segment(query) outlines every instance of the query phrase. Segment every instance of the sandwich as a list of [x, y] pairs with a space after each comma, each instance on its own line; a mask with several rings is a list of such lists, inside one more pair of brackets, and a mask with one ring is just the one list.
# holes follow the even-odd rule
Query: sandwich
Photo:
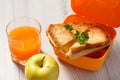
[[103, 29], [100, 26], [102, 25], [97, 25], [92, 23], [78, 22], [75, 22], [71, 23], [55, 24], [51, 24], [48, 28], [46, 32], [48, 38], [50, 42], [53, 47], [53, 48], [56, 53], [61, 53], [65, 54], [65, 57], [71, 59], [75, 59], [81, 56], [83, 56], [91, 53], [104, 48], [110, 45], [111, 42], [109, 34]]

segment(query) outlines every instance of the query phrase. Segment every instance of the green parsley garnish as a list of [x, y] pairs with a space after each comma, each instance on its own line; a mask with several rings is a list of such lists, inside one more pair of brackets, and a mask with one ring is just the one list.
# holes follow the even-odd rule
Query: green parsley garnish
[[[81, 45], [86, 43], [88, 41], [89, 37], [88, 33], [87, 32], [83, 32], [76, 30], [75, 29], [76, 32], [73, 36], [73, 38], [77, 40], [79, 43], [80, 45], [81, 43]], [[74, 30], [72, 26], [72, 25], [67, 24], [63, 26], [65, 27], [65, 28], [70, 31], [73, 30]]]
[[72, 25], [67, 24], [63, 26], [65, 27], [65, 28], [70, 31], [74, 29], [73, 28]]
[[89, 38], [88, 33], [84, 32], [76, 31], [76, 34], [74, 34], [73, 38], [77, 40], [80, 44], [85, 44], [88, 40]]

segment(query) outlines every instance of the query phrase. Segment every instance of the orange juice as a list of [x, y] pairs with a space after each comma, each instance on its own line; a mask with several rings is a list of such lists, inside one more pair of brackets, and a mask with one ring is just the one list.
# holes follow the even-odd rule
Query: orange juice
[[40, 42], [41, 39], [39, 34], [41, 33], [35, 28], [31, 26], [21, 26], [19, 27], [18, 27], [12, 30], [8, 35], [9, 36], [8, 40], [10, 49], [12, 56], [13, 61], [20, 63], [18, 62], [23, 61], [25, 61], [33, 55], [38, 53], [40, 50], [41, 42], [40, 44], [41, 40]]

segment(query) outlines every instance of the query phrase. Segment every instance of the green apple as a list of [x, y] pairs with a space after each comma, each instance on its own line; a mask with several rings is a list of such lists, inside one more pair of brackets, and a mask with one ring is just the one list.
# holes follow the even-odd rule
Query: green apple
[[54, 58], [49, 55], [44, 53], [40, 53], [40, 54], [33, 55], [26, 63], [25, 68], [25, 75], [27, 79], [28, 80], [58, 80], [59, 72], [59, 67], [57, 63]]

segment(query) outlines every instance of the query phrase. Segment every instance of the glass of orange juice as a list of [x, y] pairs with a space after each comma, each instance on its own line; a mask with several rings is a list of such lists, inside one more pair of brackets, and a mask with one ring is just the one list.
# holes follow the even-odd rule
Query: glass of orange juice
[[32, 56], [35, 54], [39, 53], [40, 52], [41, 44], [41, 27], [40, 23], [36, 20], [32, 18], [26, 17], [20, 17], [22, 18], [18, 18], [14, 19], [8, 23], [6, 27], [6, 31], [8, 39], [9, 48], [11, 53], [11, 57], [13, 61], [19, 63], [23, 65], [25, 65], [26, 61]]

